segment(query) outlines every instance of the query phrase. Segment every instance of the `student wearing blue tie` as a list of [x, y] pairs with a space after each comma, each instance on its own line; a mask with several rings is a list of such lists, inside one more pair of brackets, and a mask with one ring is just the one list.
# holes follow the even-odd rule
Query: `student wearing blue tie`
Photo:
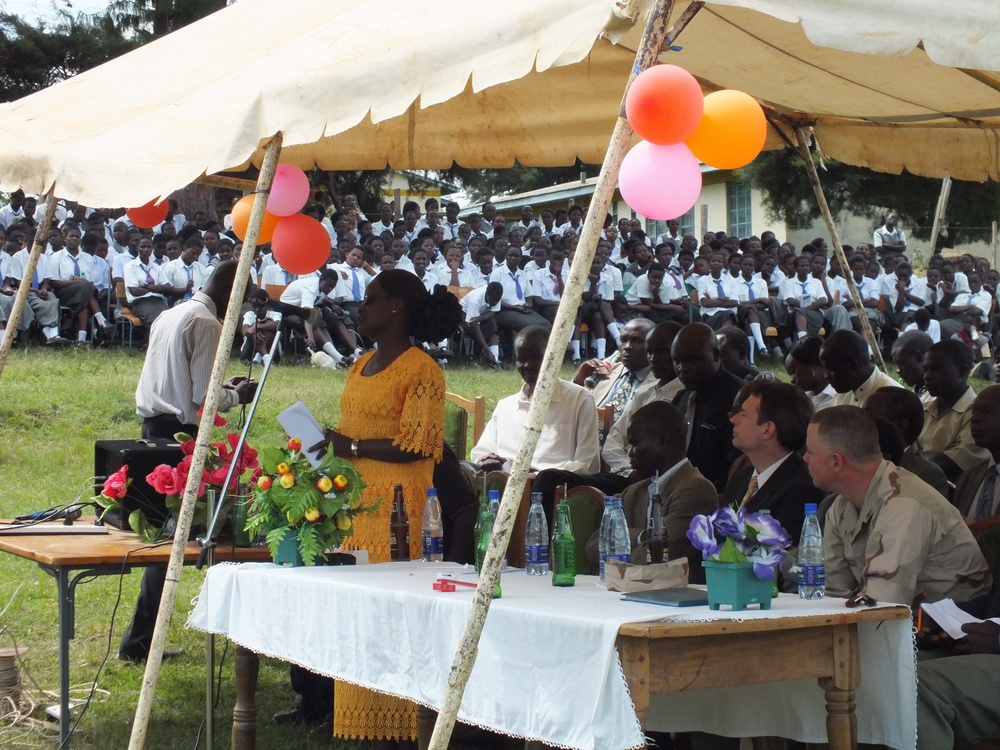
[[517, 246], [508, 246], [506, 253], [506, 263], [494, 269], [490, 280], [500, 282], [503, 288], [503, 295], [501, 301], [501, 310], [495, 319], [502, 337], [501, 348], [507, 352], [513, 351], [512, 342], [514, 331], [519, 331], [529, 326], [539, 326], [546, 330], [552, 329], [549, 321], [533, 309], [531, 300], [534, 295], [533, 279], [520, 268], [521, 252]]

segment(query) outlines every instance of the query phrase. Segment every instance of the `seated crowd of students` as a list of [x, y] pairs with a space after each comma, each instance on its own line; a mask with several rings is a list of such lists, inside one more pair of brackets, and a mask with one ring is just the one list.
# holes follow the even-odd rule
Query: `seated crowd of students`
[[[845, 246], [849, 267], [846, 273], [821, 237], [799, 250], [768, 233], [741, 239], [710, 231], [701, 240], [679, 234], [676, 220], [658, 238], [647, 237], [638, 220], [607, 217], [579, 306], [569, 354], [576, 363], [593, 353], [600, 359], [619, 347], [622, 326], [634, 317], [684, 323], [700, 320], [720, 331], [733, 327], [746, 333], [747, 360], [789, 351], [794, 340], [811, 333], [860, 330], [859, 313], [844, 276], [852, 275], [865, 315], [880, 333], [887, 356], [898, 333], [921, 329], [935, 341], [953, 336], [965, 342], [976, 360], [987, 354], [996, 325], [993, 316], [999, 276], [986, 259], [963, 254], [954, 263], [933, 255], [925, 279], [917, 276], [905, 257], [905, 239], [890, 245], [881, 226], [872, 245]], [[487, 202], [482, 211], [460, 218], [458, 203], [427, 199], [423, 213], [416, 202], [407, 202], [398, 218], [389, 203], [382, 203], [375, 223], [359, 211], [355, 197], [347, 195], [330, 218], [317, 203], [303, 210], [323, 222], [332, 240], [328, 265], [303, 279], [282, 269], [264, 244], [255, 258], [253, 276], [261, 288], [289, 304], [321, 310], [320, 320], [310, 325], [293, 318], [309, 346], [326, 352], [336, 364], [348, 364], [366, 344], [353, 332], [367, 283], [383, 269], [400, 268], [415, 273], [430, 290], [441, 283], [460, 296], [466, 316], [462, 326], [482, 362], [494, 368], [513, 358], [513, 334], [529, 325], [551, 326], [564, 291], [586, 212], [581, 206], [543, 211], [537, 219], [528, 205], [512, 223]], [[199, 211], [189, 222], [172, 200], [166, 220], [154, 230], [137, 229], [121, 211], [104, 213], [73, 204], [56, 215], [19, 327], [23, 342], [33, 321], [49, 345], [113, 337], [117, 302], [146, 326], [171, 305], [185, 300], [203, 286], [213, 267], [243, 249], [227, 215], [220, 224]], [[0, 326], [5, 322], [24, 269], [40, 212], [33, 199], [17, 192], [0, 212], [0, 277]], [[275, 316], [262, 308], [259, 315], [251, 309], [244, 320], [245, 355], [259, 362], [269, 349]], [[437, 353], [451, 357], [452, 342], [443, 341]]]

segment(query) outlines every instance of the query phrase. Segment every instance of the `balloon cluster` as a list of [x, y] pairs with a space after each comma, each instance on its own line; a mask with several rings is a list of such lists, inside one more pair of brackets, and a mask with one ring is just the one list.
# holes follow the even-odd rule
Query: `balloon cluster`
[[[289, 164], [279, 164], [276, 170], [257, 240], [258, 244], [271, 243], [273, 256], [282, 268], [294, 274], [303, 275], [316, 271], [327, 262], [330, 250], [330, 238], [325, 228], [316, 219], [298, 213], [309, 199], [310, 189], [308, 178], [302, 170]], [[126, 213], [135, 226], [152, 229], [166, 218], [169, 204], [164, 200], [157, 206], [154, 200], [138, 208], [129, 209]], [[245, 239], [251, 214], [257, 195], [251, 194], [244, 197], [232, 207], [232, 229], [241, 240]]]
[[735, 169], [752, 161], [762, 149], [766, 138], [766, 121], [760, 105], [750, 95], [734, 90], [723, 90], [704, 96], [696, 79], [682, 68], [672, 65], [658, 65], [648, 69], [635, 78], [626, 96], [625, 107], [628, 120], [633, 129], [643, 140], [629, 151], [620, 166], [619, 185], [623, 198], [637, 213], [654, 220], [672, 219], [684, 215], [695, 204], [702, 187], [700, 161], [721, 169]]

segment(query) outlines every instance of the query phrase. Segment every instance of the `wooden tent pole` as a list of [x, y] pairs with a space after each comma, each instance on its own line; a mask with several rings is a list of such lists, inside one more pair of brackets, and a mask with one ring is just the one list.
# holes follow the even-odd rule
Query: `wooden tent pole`
[[141, 750], [144, 745], [164, 649], [172, 615], [197, 498], [199, 485], [207, 458], [226, 368], [229, 361], [236, 329], [245, 297], [260, 227], [264, 217], [266, 203], [281, 151], [282, 136], [279, 131], [267, 145], [257, 185], [259, 199], [255, 200], [239, 262], [204, 404], [190, 470], [175, 531], [172, 550], [129, 744], [129, 750]]
[[[574, 325], [576, 309], [591, 267], [603, 223], [616, 187], [620, 165], [629, 147], [632, 130], [625, 116], [623, 101], [581, 234], [575, 257], [557, 313], [536, 386], [533, 393], [520, 448], [515, 457], [499, 510], [496, 524], [474, 597], [452, 665], [441, 707], [430, 743], [430, 750], [447, 750], [465, 687], [475, 662], [479, 642], [523, 491], [544, 418], [549, 406]], [[625, 91], [639, 73], [654, 64], [664, 47], [673, 0], [658, 0], [652, 7]]]
[[796, 125], [795, 130], [798, 150], [803, 159], [808, 177], [829, 232], [849, 290], [865, 337], [874, 355], [876, 364], [884, 373], [886, 369], [882, 354], [868, 318], [864, 310], [863, 302], [850, 272], [850, 268], [815, 166], [809, 148], [809, 138], [804, 128]]
[[31, 281], [34, 275], [40, 257], [47, 241], [55, 211], [57, 200], [55, 196], [55, 185], [53, 185], [48, 194], [41, 223], [36, 231], [33, 244], [18, 289], [6, 326], [0, 347], [0, 375], [2, 373], [17, 333], [18, 325], [21, 319], [28, 295], [31, 290]]
[[[938, 201], [936, 207], [932, 226], [931, 239], [931, 256], [938, 253], [937, 241], [941, 225], [943, 221], [950, 195], [952, 180], [951, 175], [947, 173], [943, 179]], [[929, 256], [927, 260], [931, 260]]]

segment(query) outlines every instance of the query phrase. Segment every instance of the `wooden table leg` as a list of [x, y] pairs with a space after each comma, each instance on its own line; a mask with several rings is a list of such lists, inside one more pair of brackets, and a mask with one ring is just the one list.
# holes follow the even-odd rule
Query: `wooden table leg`
[[624, 675], [626, 679], [631, 699], [640, 724], [645, 732], [646, 714], [650, 704], [650, 666], [649, 639], [619, 635], [616, 644]]
[[859, 644], [856, 624], [836, 626], [832, 629], [834, 658], [834, 667], [833, 676], [819, 679], [819, 684], [826, 692], [827, 726], [828, 739], [831, 750], [857, 750], [857, 719], [855, 713], [855, 690], [860, 683]]
[[256, 750], [256, 721], [257, 717], [256, 698], [256, 691], [259, 667], [259, 658], [257, 654], [241, 646], [237, 646], [235, 660], [235, 678], [236, 698], [233, 713], [233, 724], [231, 738], [232, 750]]

